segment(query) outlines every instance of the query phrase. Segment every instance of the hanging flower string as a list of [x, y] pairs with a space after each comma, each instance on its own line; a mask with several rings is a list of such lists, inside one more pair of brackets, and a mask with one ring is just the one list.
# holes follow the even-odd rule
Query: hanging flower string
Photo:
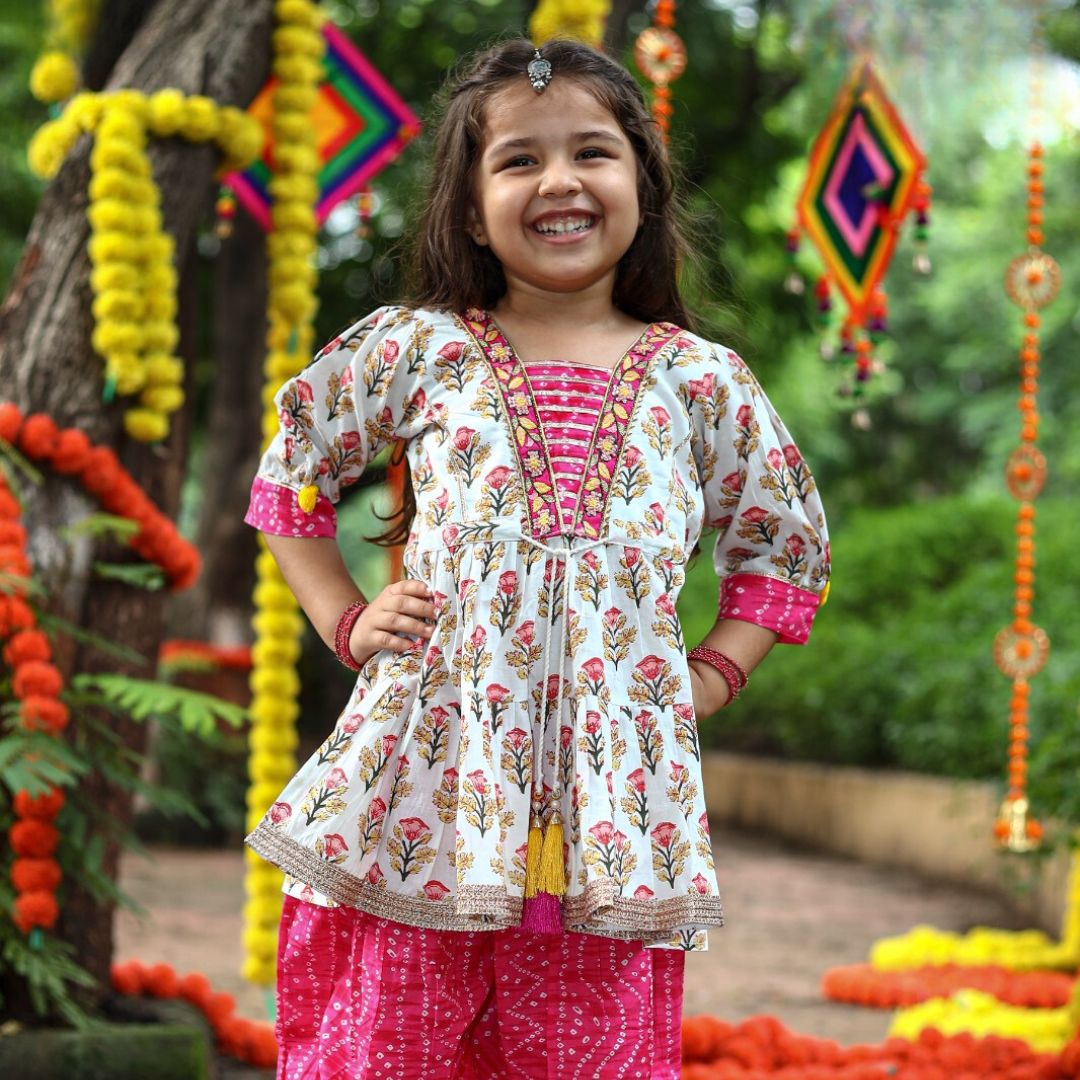
[[[313, 263], [317, 229], [315, 206], [318, 197], [316, 131], [309, 117], [323, 73], [322, 13], [310, 0], [279, 0], [274, 10], [279, 24], [273, 35], [273, 70], [278, 79], [273, 98], [274, 175], [269, 187], [274, 200], [267, 242], [270, 284], [262, 434], [266, 444], [276, 435], [278, 420], [273, 398], [279, 386], [304, 368], [313, 347], [316, 273]], [[256, 572], [253, 661], [249, 772], [252, 783], [247, 794], [247, 826], [253, 830], [295, 770], [297, 701], [300, 684], [296, 669], [303, 624], [297, 604], [260, 535]], [[281, 911], [282, 873], [246, 848], [247, 861], [243, 975], [252, 982], [268, 986], [275, 982], [277, 929]]]
[[654, 84], [653, 114], [666, 145], [672, 112], [670, 84], [677, 80], [685, 70], [687, 62], [686, 46], [674, 30], [676, 0], [657, 0], [653, 13], [654, 24], [640, 33], [635, 41], [633, 52], [638, 69]]
[[32, 95], [43, 103], [51, 104], [63, 101], [74, 93], [81, 81], [77, 59], [84, 51], [99, 18], [102, 0], [47, 0], [48, 28], [45, 50], [35, 64], [30, 77], [30, 87]]
[[[52, 649], [46, 636], [38, 629], [35, 614], [25, 599], [32, 570], [25, 551], [26, 532], [21, 524], [22, 508], [0, 471], [0, 641], [4, 641], [2, 658], [12, 672], [12, 692], [19, 705], [19, 726], [26, 731], [41, 731], [57, 738], [69, 723], [69, 708], [59, 699], [63, 688], [62, 674], [53, 663]], [[10, 871], [15, 897], [12, 919], [23, 933], [52, 929], [60, 913], [56, 893], [62, 879], [61, 868], [53, 856], [60, 838], [54, 820], [65, 802], [63, 792], [54, 787], [34, 797], [20, 790], [13, 799], [16, 820], [7, 833], [15, 857]]]
[[[1046, 632], [1031, 622], [1035, 575], [1035, 501], [1042, 490], [1046, 476], [1046, 460], [1036, 446], [1039, 424], [1037, 397], [1040, 356], [1039, 344], [1040, 310], [1054, 299], [1061, 287], [1058, 263], [1040, 249], [1043, 241], [1044, 167], [1042, 145], [1033, 138], [1027, 149], [1027, 252], [1011, 260], [1004, 282], [1008, 296], [1024, 311], [1024, 332], [1020, 355], [1020, 393], [1017, 406], [1021, 415], [1020, 444], [1009, 456], [1005, 471], [1008, 490], [1019, 501], [1014, 581], [1013, 622], [998, 633], [993, 646], [994, 663], [1013, 682], [1009, 714], [1008, 789], [993, 829], [1000, 846], [1015, 853], [1036, 849], [1043, 833], [1040, 823], [1031, 816], [1026, 790], [1029, 725], [1029, 680], [1045, 666], [1050, 644]], [[1030, 83], [1032, 125], [1037, 124], [1041, 106], [1041, 43], [1036, 30], [1034, 66]]]
[[169, 416], [183, 405], [183, 364], [177, 357], [175, 242], [163, 229], [160, 191], [153, 179], [147, 148], [148, 136], [181, 137], [194, 142], [214, 141], [223, 154], [222, 173], [244, 166], [256, 157], [262, 146], [262, 128], [241, 110], [169, 88], [149, 96], [126, 88], [109, 94], [80, 93], [70, 100], [58, 118], [44, 125], [32, 138], [28, 152], [30, 166], [39, 177], [52, 178], [82, 133], [94, 134], [88, 216], [91, 227], [89, 246], [94, 321], [91, 344], [105, 362], [105, 397], [138, 395], [138, 405], [125, 411], [124, 426], [131, 438], [158, 443], [169, 433]]

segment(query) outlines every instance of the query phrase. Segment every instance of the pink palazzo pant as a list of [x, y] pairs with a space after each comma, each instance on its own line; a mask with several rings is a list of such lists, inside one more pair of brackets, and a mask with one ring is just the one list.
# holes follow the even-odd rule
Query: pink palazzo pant
[[346, 907], [326, 908], [285, 897], [279, 944], [277, 1036], [280, 1048], [277, 1080], [658, 1080], [679, 1080], [684, 953], [585, 934], [543, 935], [512, 929], [471, 933], [412, 928]]

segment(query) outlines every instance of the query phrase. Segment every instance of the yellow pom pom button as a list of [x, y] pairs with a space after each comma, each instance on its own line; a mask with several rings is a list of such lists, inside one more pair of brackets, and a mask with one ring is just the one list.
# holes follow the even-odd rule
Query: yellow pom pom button
[[314, 485], [308, 485], [301, 489], [297, 496], [300, 509], [306, 514], [311, 514], [314, 510], [316, 505], [318, 494], [318, 488]]

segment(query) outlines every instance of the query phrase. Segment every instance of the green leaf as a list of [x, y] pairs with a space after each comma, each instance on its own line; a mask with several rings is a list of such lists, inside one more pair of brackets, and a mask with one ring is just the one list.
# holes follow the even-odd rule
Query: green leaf
[[16, 487], [14, 481], [13, 468], [22, 472], [30, 482], [36, 485], [40, 485], [43, 479], [42, 473], [18, 450], [11, 444], [4, 440], [0, 439], [0, 452], [5, 460], [0, 461], [0, 466], [14, 491]]
[[100, 578], [119, 581], [151, 592], [160, 590], [165, 584], [165, 576], [157, 565], [145, 563], [131, 563], [123, 564], [95, 561], [92, 568]]
[[74, 539], [84, 536], [98, 539], [111, 537], [124, 542], [133, 538], [141, 531], [138, 523], [128, 518], [103, 512], [94, 512], [77, 522], [59, 530], [59, 535], [65, 539]]
[[103, 674], [79, 674], [72, 679], [72, 685], [77, 691], [98, 690], [109, 704], [124, 710], [132, 719], [140, 721], [153, 718], [163, 722], [175, 722], [186, 732], [210, 739], [216, 734], [218, 721], [223, 721], [234, 727], [240, 726], [247, 717], [246, 709], [211, 695], [152, 680], [144, 680], [121, 675]]
[[78, 643], [95, 649], [103, 654], [123, 662], [146, 666], [150, 664], [149, 659], [143, 654], [126, 646], [120, 645], [54, 615], [39, 613], [38, 619], [39, 625], [51, 637], [64, 636], [69, 637]]

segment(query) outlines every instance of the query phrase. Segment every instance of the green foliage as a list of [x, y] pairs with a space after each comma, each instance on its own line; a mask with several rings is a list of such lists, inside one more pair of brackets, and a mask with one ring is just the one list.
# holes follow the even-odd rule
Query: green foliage
[[219, 720], [238, 728], [246, 718], [246, 710], [215, 696], [154, 680], [146, 680], [115, 674], [85, 674], [77, 674], [72, 680], [72, 688], [85, 696], [85, 704], [100, 704], [136, 720], [155, 719], [160, 722], [175, 721], [184, 732], [204, 738], [212, 737], [216, 733]]
[[[0, 931], [0, 965], [14, 972], [24, 980], [33, 1009], [41, 1016], [53, 1014], [74, 1028], [85, 1029], [92, 1025], [92, 1020], [76, 1003], [72, 996], [72, 987], [92, 988], [95, 980], [73, 960], [74, 948], [69, 944], [51, 936], [43, 937], [37, 947], [32, 946], [28, 938], [20, 934]], [[11, 897], [3, 897], [5, 910]], [[5, 1004], [0, 997], [0, 1008]]]
[[[706, 739], [715, 746], [765, 752], [802, 760], [903, 769], [966, 778], [999, 778], [1005, 775], [1009, 684], [992, 663], [992, 643], [997, 632], [1011, 617], [1014, 503], [955, 497], [896, 508], [855, 512], [833, 536], [834, 586], [806, 647], [777, 649], [756, 674], [736, 706], [705, 722]], [[1053, 645], [1047, 667], [1031, 681], [1032, 745], [1031, 793], [1039, 814], [1080, 822], [1080, 798], [1073, 783], [1080, 760], [1077, 702], [1080, 697], [1080, 649], [1073, 633], [1080, 569], [1075, 559], [1075, 505], [1063, 500], [1040, 503], [1038, 547], [1040, 580], [1053, 583], [1037, 595], [1034, 621], [1048, 632]], [[688, 627], [711, 622], [715, 593], [696, 581], [713, 570], [702, 557], [685, 589]]]
[[93, 571], [99, 578], [117, 581], [149, 591], [157, 591], [164, 587], [165, 583], [164, 573], [155, 565], [142, 563], [126, 563], [120, 564], [95, 561], [93, 565]]

